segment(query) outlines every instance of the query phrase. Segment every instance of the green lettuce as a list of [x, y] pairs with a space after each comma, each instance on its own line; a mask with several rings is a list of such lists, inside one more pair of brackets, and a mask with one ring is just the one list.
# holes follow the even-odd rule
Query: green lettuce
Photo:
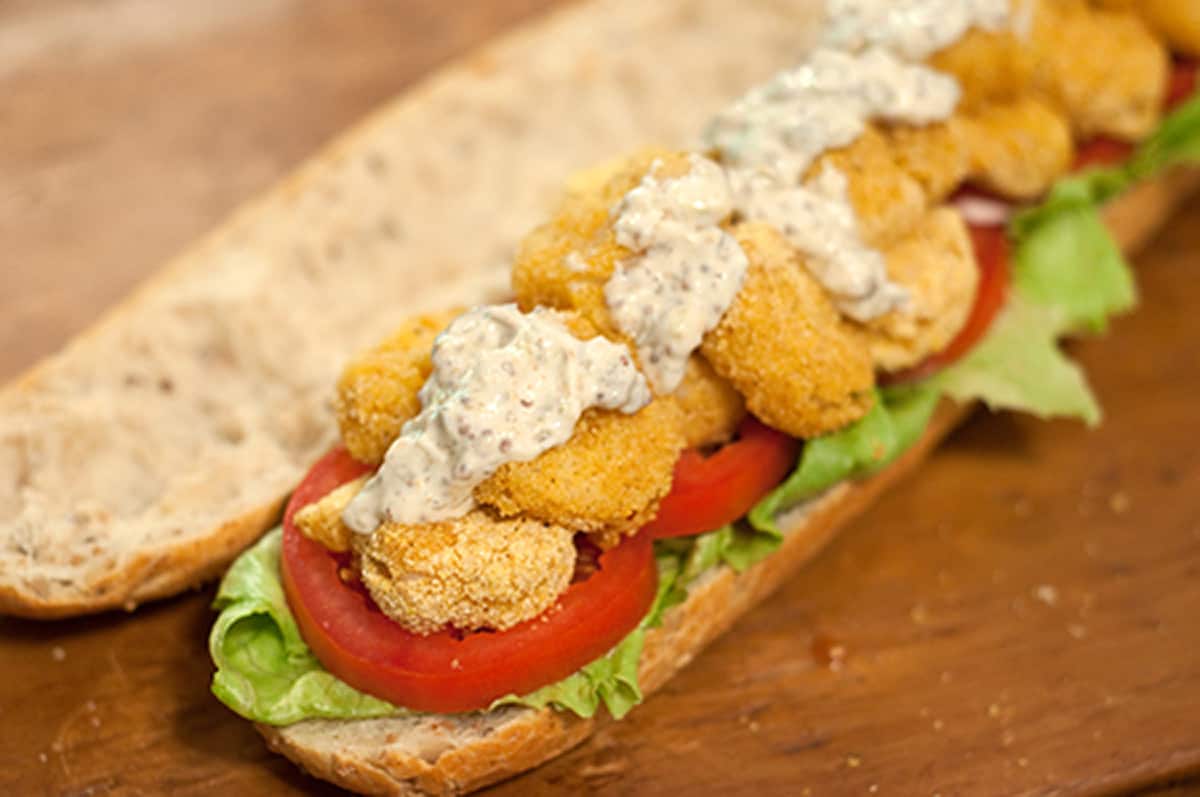
[[403, 713], [395, 706], [357, 691], [325, 670], [304, 642], [287, 603], [278, 571], [282, 533], [277, 527], [237, 559], [222, 582], [213, 605], [220, 613], [209, 637], [210, 654], [217, 668], [212, 684], [214, 694], [237, 713], [255, 721], [279, 725], [316, 717], [339, 718], [368, 718]]
[[993, 409], [1021, 410], [1042, 418], [1060, 417], [1081, 419], [1091, 426], [1100, 422], [1100, 408], [1088, 385], [1082, 369], [1063, 354], [1058, 343], [1061, 333], [1070, 326], [1067, 314], [1055, 307], [1037, 304], [1015, 295], [995, 322], [987, 337], [959, 362], [932, 378], [929, 385], [961, 402], [979, 399]]
[[747, 518], [752, 527], [763, 534], [782, 537], [776, 520], [780, 514], [845, 480], [864, 477], [886, 466], [913, 444], [925, 430], [939, 399], [938, 391], [926, 382], [917, 385], [884, 389], [878, 392], [871, 411], [856, 423], [838, 432], [806, 442], [798, 466], [788, 479], [751, 510]]

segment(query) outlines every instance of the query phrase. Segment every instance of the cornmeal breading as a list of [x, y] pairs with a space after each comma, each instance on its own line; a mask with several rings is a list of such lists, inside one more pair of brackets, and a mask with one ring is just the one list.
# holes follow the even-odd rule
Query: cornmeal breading
[[1200, 4], [1193, 0], [1092, 0], [1092, 5], [1104, 8], [1130, 11], [1136, 13], [1153, 29], [1171, 44], [1173, 50], [1194, 55], [1200, 55]]
[[631, 257], [631, 251], [617, 244], [612, 227], [611, 211], [624, 195], [637, 186], [657, 160], [657, 174], [667, 177], [684, 175], [691, 169], [687, 154], [648, 150], [575, 176], [565, 197], [551, 220], [528, 235], [519, 247], [512, 271], [512, 287], [521, 309], [527, 311], [538, 305], [567, 310], [576, 310], [602, 333], [613, 339], [622, 339], [609, 314], [603, 289], [619, 263]]
[[745, 401], [730, 382], [717, 374], [701, 354], [693, 354], [689, 360], [683, 380], [673, 395], [683, 413], [683, 428], [687, 446], [700, 448], [726, 442], [730, 440], [745, 415]]
[[969, 110], [985, 106], [994, 102], [1003, 102], [1015, 99], [1028, 91], [1033, 78], [1035, 60], [1032, 53], [1017, 34], [1010, 32], [989, 32], [976, 29], [970, 31], [960, 40], [932, 56], [930, 66], [955, 76], [963, 90], [962, 107]]
[[888, 129], [886, 134], [895, 161], [900, 168], [919, 183], [923, 191], [926, 206], [935, 206], [956, 190], [968, 174], [970, 158], [968, 125], [960, 114], [942, 123], [916, 127], [898, 125]]
[[454, 318], [461, 314], [461, 308], [439, 313], [417, 316], [407, 320], [383, 342], [351, 360], [345, 368], [337, 384], [334, 406], [342, 439], [353, 458], [370, 465], [382, 462], [387, 449], [397, 436], [403, 423], [420, 411], [418, 392], [432, 371], [430, 356], [434, 339]]
[[366, 482], [368, 476], [364, 476], [339, 486], [317, 501], [303, 507], [296, 512], [292, 520], [297, 529], [305, 536], [315, 541], [334, 552], [344, 552], [350, 550], [353, 533], [342, 521], [342, 512]]
[[1003, 196], [1016, 199], [1034, 199], [1042, 195], [1070, 168], [1075, 152], [1070, 127], [1065, 118], [1045, 102], [1031, 95], [1007, 104], [990, 106], [973, 114], [964, 121], [971, 179], [976, 183]]
[[900, 370], [917, 364], [930, 355], [944, 349], [965, 324], [973, 305], [978, 285], [978, 269], [967, 228], [957, 211], [944, 207], [931, 211], [910, 236], [887, 252], [888, 277], [910, 290], [911, 305], [903, 311], [895, 311], [870, 322], [864, 327], [872, 356], [877, 366], [890, 371]]
[[860, 235], [872, 246], [881, 247], [901, 238], [920, 219], [926, 208], [926, 198], [920, 183], [900, 166], [888, 140], [878, 128], [869, 126], [853, 144], [827, 153], [818, 159], [810, 170], [809, 176], [819, 174], [826, 164], [834, 166], [847, 177], [850, 200], [858, 215]]
[[841, 317], [822, 287], [805, 270], [798, 256], [777, 231], [765, 224], [743, 224], [734, 230], [751, 263], [741, 293], [716, 327], [705, 336], [701, 350], [716, 372], [729, 380], [745, 398], [748, 410], [767, 424], [797, 437], [811, 438], [837, 430], [862, 417], [871, 407], [874, 370], [865, 339]]
[[1105, 135], [1127, 140], [1139, 140], [1152, 132], [1159, 121], [1169, 74], [1169, 54], [1164, 44], [1155, 38], [1142, 19], [1129, 12], [1090, 9], [1085, 3], [1065, 0], [1039, 0], [1027, 46], [1035, 59], [1034, 86], [1065, 111], [1074, 129], [1084, 138]]
[[474, 489], [477, 501], [495, 508], [502, 516], [521, 515], [596, 534], [602, 547], [609, 547], [653, 518], [659, 501], [670, 490], [675, 462], [685, 443], [682, 411], [673, 398], [659, 398], [632, 416], [612, 411], [590, 410], [581, 417], [570, 440], [526, 462], [510, 462]]
[[385, 523], [370, 535], [355, 535], [353, 541], [360, 560], [362, 581], [381, 610], [394, 621], [416, 633], [427, 634], [448, 626], [465, 630], [485, 629], [504, 630], [545, 612], [572, 581], [576, 554], [572, 530], [528, 519], [501, 519], [479, 508], [455, 520], [412, 526]]

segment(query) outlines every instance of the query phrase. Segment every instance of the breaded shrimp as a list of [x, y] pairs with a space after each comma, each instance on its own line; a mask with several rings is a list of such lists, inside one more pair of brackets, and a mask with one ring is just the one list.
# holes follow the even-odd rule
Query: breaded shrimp
[[886, 137], [875, 127], [869, 126], [853, 144], [829, 152], [817, 159], [810, 170], [808, 177], [820, 174], [826, 165], [832, 165], [847, 178], [850, 200], [858, 214], [860, 234], [868, 244], [881, 248], [902, 237], [920, 219], [926, 208], [926, 198], [920, 184], [899, 165]]
[[565, 310], [576, 310], [606, 336], [615, 339], [621, 338], [608, 311], [603, 288], [619, 264], [633, 253], [618, 244], [612, 226], [611, 211], [624, 195], [636, 187], [657, 160], [659, 174], [666, 177], [685, 175], [691, 167], [687, 155], [658, 150], [648, 150], [585, 172], [572, 179], [567, 194], [552, 219], [529, 234], [520, 245], [512, 270], [512, 286], [521, 310], [528, 311], [539, 305]]
[[730, 382], [718, 375], [702, 355], [695, 354], [689, 359], [683, 381], [673, 394], [683, 413], [683, 429], [687, 446], [700, 448], [726, 442], [730, 440], [745, 415], [745, 401]]
[[978, 184], [1008, 198], [1031, 199], [1041, 196], [1070, 168], [1075, 152], [1070, 128], [1067, 120], [1047, 103], [1031, 95], [1007, 104], [990, 106], [975, 113], [964, 120], [971, 179]]
[[1037, 4], [1028, 45], [1035, 59], [1034, 86], [1064, 110], [1075, 131], [1083, 138], [1102, 135], [1133, 141], [1143, 138], [1153, 131], [1159, 120], [1169, 77], [1169, 55], [1164, 44], [1156, 38], [1141, 19], [1131, 13], [1090, 9], [1082, 2], [1040, 0]]
[[530, 461], [506, 463], [474, 490], [476, 500], [497, 510], [503, 516], [522, 515], [598, 535], [598, 544], [607, 548], [619, 541], [621, 534], [632, 533], [653, 518], [659, 502], [670, 490], [675, 462], [684, 446], [683, 413], [673, 398], [658, 398], [634, 415], [592, 409], [583, 415], [567, 443], [549, 450]]
[[293, 517], [293, 523], [303, 535], [317, 542], [333, 552], [344, 552], [350, 550], [353, 533], [342, 519], [342, 512], [350, 502], [361, 490], [367, 479], [366, 475], [335, 488], [320, 499], [299, 509]]
[[353, 542], [359, 557], [362, 581], [379, 607], [389, 617], [414, 633], [427, 634], [448, 626], [464, 630], [486, 629], [503, 630], [543, 613], [569, 585], [573, 574], [576, 554], [572, 530], [528, 519], [497, 519], [488, 511], [478, 509], [450, 521], [412, 526], [385, 523], [370, 535], [355, 535]]
[[945, 122], [918, 127], [894, 126], [885, 132], [895, 160], [899, 167], [919, 183], [924, 193], [926, 206], [935, 206], [952, 193], [966, 178], [969, 168], [969, 137], [967, 125], [961, 115], [955, 115]]
[[337, 384], [334, 407], [343, 442], [353, 458], [368, 464], [380, 464], [387, 449], [399, 434], [402, 425], [420, 411], [418, 392], [432, 370], [430, 357], [434, 339], [454, 318], [461, 314], [461, 308], [410, 318], [380, 344], [352, 359], [345, 368]]
[[991, 103], [1010, 101], [1024, 94], [1029, 88], [1033, 78], [1035, 60], [1032, 53], [1017, 34], [1010, 32], [992, 32], [975, 29], [968, 32], [963, 38], [932, 56], [929, 63], [937, 70], [951, 74], [957, 79], [963, 90], [962, 108], [968, 110], [978, 109]]
[[1173, 50], [1195, 56], [1200, 56], [1200, 4], [1193, 0], [1092, 0], [1092, 5], [1103, 8], [1135, 12], [1166, 40], [1171, 44]]
[[918, 364], [928, 356], [944, 349], [964, 325], [973, 305], [979, 278], [973, 250], [966, 226], [958, 212], [945, 206], [929, 213], [911, 235], [886, 253], [889, 278], [908, 289], [911, 297], [910, 306], [871, 321], [864, 326], [872, 357], [877, 366], [887, 371], [896, 371]]
[[797, 437], [810, 438], [836, 431], [863, 416], [871, 408], [874, 370], [865, 339], [842, 318], [819, 283], [804, 268], [799, 257], [778, 231], [765, 224], [739, 224], [734, 233], [749, 258], [750, 266], [741, 293], [716, 327], [705, 336], [701, 351], [717, 373], [729, 380], [745, 398], [748, 410], [767, 424]]

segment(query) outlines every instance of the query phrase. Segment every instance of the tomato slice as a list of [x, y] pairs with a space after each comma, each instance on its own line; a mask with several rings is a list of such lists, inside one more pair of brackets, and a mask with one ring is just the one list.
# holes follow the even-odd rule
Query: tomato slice
[[969, 230], [980, 271], [980, 278], [974, 305], [963, 328], [947, 347], [913, 368], [881, 377], [880, 382], [885, 385], [911, 382], [926, 378], [962, 358], [983, 338], [1006, 301], [1010, 279], [1010, 245], [1005, 228], [1001, 226], [970, 226]]
[[599, 556], [594, 571], [584, 580], [573, 583], [550, 611], [504, 632], [458, 632], [451, 629], [425, 636], [409, 632], [383, 614], [361, 586], [348, 584], [338, 575], [345, 561], [300, 533], [291, 521], [295, 510], [368, 470], [338, 447], [318, 462], [300, 484], [285, 511], [281, 571], [286, 595], [304, 640], [328, 670], [356, 689], [414, 710], [444, 713], [484, 709], [497, 698], [509, 694], [524, 694], [567, 677], [610, 650], [638, 625], [649, 609], [657, 590], [657, 573], [651, 536], [640, 533]]
[[1174, 109], [1191, 99], [1196, 92], [1200, 67], [1200, 62], [1194, 59], [1179, 57], [1174, 63], [1166, 101], [1166, 106], [1168, 110]]
[[1131, 143], [1105, 137], [1099, 137], [1080, 145], [1076, 153], [1073, 167], [1076, 172], [1087, 168], [1101, 166], [1112, 166], [1123, 163], [1133, 155], [1135, 148]]
[[770, 428], [748, 415], [739, 427], [737, 439], [708, 456], [694, 449], [685, 450], [675, 466], [672, 490], [661, 502], [656, 518], [638, 534], [660, 538], [691, 536], [715, 530], [742, 517], [786, 476], [795, 464], [800, 444], [788, 435]]

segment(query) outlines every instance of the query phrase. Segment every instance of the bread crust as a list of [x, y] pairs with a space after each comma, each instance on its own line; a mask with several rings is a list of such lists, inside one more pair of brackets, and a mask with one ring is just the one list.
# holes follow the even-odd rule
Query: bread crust
[[[310, 720], [284, 727], [256, 725], [272, 750], [283, 754], [311, 774], [351, 790], [375, 795], [461, 794], [519, 774], [584, 741], [603, 720], [587, 720], [550, 709], [505, 709], [486, 736], [456, 745], [460, 723], [486, 721], [487, 714], [442, 718], [445, 749], [440, 755], [426, 757], [403, 750], [403, 735], [414, 720]], [[864, 512], [886, 490], [913, 471], [952, 430], [970, 415], [975, 407], [942, 400], [922, 438], [894, 463], [868, 479], [839, 485], [816, 500], [787, 513], [779, 520], [786, 538], [777, 552], [740, 574], [725, 566], [710, 571], [690, 588], [687, 600], [667, 611], [662, 626], [647, 633], [638, 675], [644, 693], [649, 696], [694, 658], [706, 646], [822, 550], [845, 525]], [[1148, 241], [1181, 202], [1200, 187], [1200, 171], [1180, 169], [1136, 187], [1104, 209], [1105, 222], [1125, 251], [1134, 252]], [[353, 746], [339, 746], [346, 737], [354, 738]]]

